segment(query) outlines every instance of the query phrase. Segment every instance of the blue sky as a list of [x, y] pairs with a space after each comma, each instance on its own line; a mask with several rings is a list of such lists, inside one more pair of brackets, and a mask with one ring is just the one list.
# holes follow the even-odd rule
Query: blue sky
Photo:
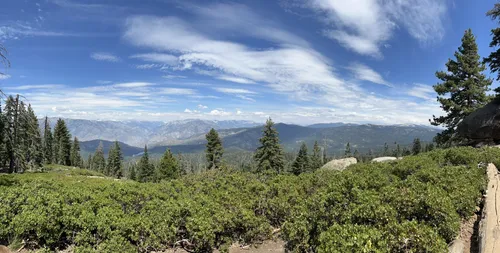
[[454, 53], [465, 30], [470, 27], [476, 36], [481, 56], [489, 55], [490, 30], [497, 25], [484, 15], [496, 1], [438, 0], [351, 0], [288, 0], [216, 1], [122, 0], [81, 1], [71, 0], [3, 0], [0, 12], [0, 41], [8, 50], [12, 67], [2, 70], [6, 75], [0, 76], [0, 87], [8, 93], [25, 95], [39, 116], [57, 116], [73, 118], [119, 120], [156, 120], [167, 121], [191, 118], [227, 120], [240, 119], [262, 122], [269, 116], [276, 121], [301, 124], [324, 122], [344, 122], [390, 124], [427, 124], [430, 116], [442, 114], [431, 86], [438, 82], [434, 75]]

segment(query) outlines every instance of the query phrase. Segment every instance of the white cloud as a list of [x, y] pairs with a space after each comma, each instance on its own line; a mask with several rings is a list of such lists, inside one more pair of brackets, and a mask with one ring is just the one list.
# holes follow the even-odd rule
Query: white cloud
[[10, 39], [18, 39], [21, 37], [65, 37], [82, 36], [83, 34], [68, 33], [62, 32], [47, 31], [41, 30], [32, 26], [27, 22], [23, 23], [17, 22], [9, 25], [0, 26], [0, 40], [4, 41]]
[[321, 18], [327, 25], [323, 32], [325, 36], [337, 41], [343, 46], [360, 54], [381, 57], [382, 55], [380, 48], [391, 38], [396, 28], [405, 28], [408, 33], [414, 38], [423, 43], [441, 39], [444, 33], [443, 20], [447, 11], [446, 0], [409, 0], [405, 1], [397, 0], [353, 0], [349, 1], [337, 0], [314, 0], [301, 5], [311, 9], [317, 12]]
[[250, 97], [243, 95], [236, 95], [236, 97], [241, 99], [244, 100], [252, 102], [256, 102], [256, 100]]
[[208, 107], [204, 105], [200, 104], [198, 106], [199, 109], [207, 109]]
[[227, 112], [223, 110], [219, 110], [215, 109], [217, 110], [213, 110], [208, 113], [208, 115], [219, 116], [229, 116], [233, 114], [231, 112]]
[[0, 80], [5, 80], [10, 78], [11, 76], [7, 74], [1, 74], [0, 72]]
[[54, 89], [59, 89], [64, 87], [64, 85], [52, 84], [44, 84], [40, 85], [25, 85], [9, 87], [6, 87], [7, 90], [28, 90], [45, 89], [49, 89], [47, 90]]
[[127, 83], [118, 83], [113, 85], [113, 87], [122, 88], [129, 88], [146, 87], [155, 85], [154, 83], [144, 82], [129, 82]]
[[91, 58], [95, 60], [102, 61], [115, 62], [119, 62], [120, 60], [120, 58], [110, 53], [104, 52], [95, 52], [90, 55]]
[[254, 84], [255, 82], [251, 80], [239, 77], [235, 77], [224, 75], [220, 76], [218, 76], [217, 79], [233, 82], [237, 83], [246, 84]]
[[104, 85], [105, 84], [110, 84], [113, 82], [111, 81], [103, 80], [99, 80], [97, 81], [96, 82], [96, 83]]
[[182, 78], [186, 78], [186, 76], [176, 75], [165, 75], [161, 77], [164, 77], [162, 78], [169, 79], [173, 79]]
[[407, 91], [407, 94], [411, 96], [419, 98], [428, 100], [435, 99], [437, 95], [432, 86], [427, 85], [423, 84], [415, 83], [413, 87]]
[[367, 81], [378, 84], [386, 85], [387, 86], [392, 87], [394, 86], [387, 81], [378, 73], [369, 67], [363, 64], [358, 63], [354, 63], [347, 69], [351, 70], [354, 75], [356, 79]]
[[246, 89], [232, 88], [227, 88], [217, 87], [212, 89], [222, 93], [233, 94], [255, 94], [257, 93]]
[[146, 54], [138, 54], [130, 56], [130, 58], [140, 59], [141, 60], [151, 62], [160, 63], [170, 65], [177, 65], [178, 63], [178, 59], [176, 56], [168, 54], [158, 53], [148, 53]]
[[162, 88], [158, 90], [159, 95], [160, 94], [173, 95], [191, 95], [196, 94], [196, 90], [192, 89], [178, 88]]
[[136, 68], [139, 69], [149, 69], [160, 68], [164, 65], [158, 64], [139, 64], [141, 65], [136, 65]]
[[[356, 113], [372, 119], [376, 116], [380, 117], [379, 121], [406, 122], [409, 118], [427, 122], [422, 116], [421, 109], [426, 108], [426, 115], [441, 114], [440, 107], [434, 108], [425, 103], [411, 104], [403, 98], [395, 97], [391, 98], [376, 96], [363, 89], [355, 83], [351, 83], [337, 76], [330, 61], [312, 48], [297, 45], [283, 44], [272, 48], [264, 49], [260, 48], [254, 49], [242, 44], [228, 41], [212, 39], [208, 36], [182, 20], [174, 17], [135, 16], [128, 18], [124, 38], [133, 45], [149, 48], [160, 52], [174, 52], [179, 55], [179, 63], [186, 69], [199, 69], [208, 70], [214, 78], [223, 75], [247, 79], [268, 87], [274, 93], [287, 96], [295, 101], [307, 101], [320, 105], [327, 105], [331, 108]], [[369, 68], [358, 69], [358, 78], [386, 85], [390, 84], [377, 73]], [[248, 90], [232, 88], [223, 88], [216, 91], [232, 94], [249, 95]], [[196, 95], [191, 98], [208, 98], [203, 95]], [[406, 118], [397, 116], [404, 114]]]

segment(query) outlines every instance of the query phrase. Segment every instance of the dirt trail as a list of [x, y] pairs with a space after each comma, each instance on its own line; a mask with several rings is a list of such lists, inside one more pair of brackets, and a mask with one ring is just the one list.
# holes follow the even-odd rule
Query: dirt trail
[[482, 222], [481, 220], [480, 235], [481, 239], [480, 244], [480, 252], [485, 253], [491, 253], [500, 252], [500, 218], [499, 214], [500, 210], [500, 193], [498, 188], [500, 184], [500, 180], [497, 169], [494, 164], [489, 164], [487, 170], [487, 174], [489, 179], [488, 186], [487, 194], [486, 198], [483, 212], [484, 216]]

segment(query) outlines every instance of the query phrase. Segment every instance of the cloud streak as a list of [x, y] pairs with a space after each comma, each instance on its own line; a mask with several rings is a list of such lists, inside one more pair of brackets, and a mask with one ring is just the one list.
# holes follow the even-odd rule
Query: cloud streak
[[104, 52], [95, 52], [90, 55], [91, 58], [98, 61], [116, 62], [119, 62], [120, 60], [120, 58], [110, 53]]

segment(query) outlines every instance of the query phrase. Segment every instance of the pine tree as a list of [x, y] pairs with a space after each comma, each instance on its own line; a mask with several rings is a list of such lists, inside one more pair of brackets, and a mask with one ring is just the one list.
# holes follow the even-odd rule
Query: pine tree
[[91, 159], [93, 159], [91, 154], [89, 154], [87, 160], [86, 165], [85, 163], [85, 168], [89, 170], [93, 170], [92, 165], [93, 161], [92, 163], [93, 160]]
[[83, 167], [83, 165], [81, 162], [82, 159], [80, 153], [80, 148], [79, 141], [77, 137], [74, 137], [71, 148], [70, 155], [71, 166], [79, 167]]
[[421, 143], [419, 138], [415, 138], [413, 142], [412, 150], [412, 154], [415, 155], [419, 154], [421, 152], [422, 148]]
[[349, 141], [346, 145], [344, 155], [346, 157], [350, 157], [352, 155], [351, 152], [350, 144]]
[[26, 111], [24, 123], [25, 125], [23, 128], [26, 134], [26, 147], [27, 151], [26, 156], [26, 160], [28, 168], [33, 171], [38, 171], [41, 167], [43, 160], [42, 144], [42, 140], [39, 128], [38, 119], [35, 114], [30, 104]]
[[282, 148], [279, 142], [279, 137], [278, 133], [274, 127], [273, 121], [269, 118], [266, 122], [266, 124], [264, 127], [262, 136], [259, 140], [261, 145], [257, 150], [254, 156], [257, 163], [257, 172], [269, 172], [273, 171], [279, 174], [284, 172], [284, 157]]
[[167, 149], [164, 154], [160, 161], [157, 171], [157, 173], [156, 180], [159, 181], [169, 179], [175, 179], [180, 177], [181, 173], [179, 164], [177, 160], [173, 155], [170, 149]]
[[398, 144], [396, 144], [396, 149], [394, 149], [393, 154], [394, 157], [399, 157], [401, 156], [401, 152], [400, 145]]
[[[500, 26], [491, 30], [491, 33], [493, 37], [491, 42], [489, 46], [493, 48], [498, 48], [488, 56], [488, 57], [484, 59], [486, 64], [487, 62], [490, 67], [492, 73], [497, 73], [497, 80], [500, 80]], [[493, 20], [499, 20], [500, 14], [500, 3], [495, 3], [494, 8], [487, 12], [487, 16], [489, 16]], [[500, 88], [496, 88], [495, 91], [500, 94]]]
[[131, 180], [135, 180], [134, 181], [137, 179], [136, 172], [136, 167], [135, 165], [131, 165], [129, 169], [129, 177], [127, 177]]
[[6, 135], [6, 119], [2, 111], [1, 100], [0, 101], [0, 169], [4, 168], [6, 166], [8, 159], [7, 149], [6, 142], [5, 133]]
[[385, 156], [389, 156], [389, 147], [387, 143], [384, 143], [384, 151], [383, 155]]
[[67, 165], [67, 166], [71, 165], [71, 136], [67, 127], [64, 120], [60, 119], [59, 118], [54, 129], [54, 154], [56, 158], [55, 160], [58, 164], [63, 165]]
[[411, 155], [411, 151], [405, 147], [404, 147], [402, 151], [402, 156], [407, 156]]
[[113, 145], [110, 149], [108, 155], [108, 161], [105, 173], [109, 176], [120, 178], [123, 176], [123, 169], [122, 167], [123, 155], [120, 147], [118, 141], [115, 141]]
[[216, 130], [212, 128], [206, 136], [207, 141], [206, 148], [207, 169], [216, 169], [220, 167], [222, 161], [223, 151], [222, 143]]
[[48, 117], [45, 117], [44, 124], [43, 148], [44, 163], [49, 164], [53, 163], [53, 137]]
[[311, 170], [314, 171], [322, 167], [323, 163], [321, 151], [321, 149], [317, 141], [315, 141], [313, 148], [313, 153], [311, 157]]
[[426, 147], [426, 152], [429, 152], [434, 150], [434, 143], [429, 143]]
[[104, 157], [103, 144], [101, 140], [92, 158], [92, 170], [99, 171], [97, 172], [105, 173], [106, 167], [106, 162]]
[[153, 165], [149, 163], [149, 158], [147, 146], [145, 146], [143, 155], [139, 161], [137, 168], [137, 180], [140, 182], [152, 182], [154, 179], [155, 173]]
[[296, 158], [292, 165], [292, 173], [296, 175], [306, 172], [310, 170], [310, 163], [308, 153], [307, 146], [303, 141], [300, 148]]
[[437, 101], [441, 103], [441, 107], [448, 115], [438, 117], [434, 116], [430, 121], [432, 125], [438, 126], [440, 125], [446, 128], [443, 132], [438, 134], [435, 139], [439, 146], [447, 146], [463, 142], [464, 140], [456, 135], [456, 129], [459, 123], [468, 115], [486, 104], [490, 99], [486, 94], [492, 81], [482, 73], [486, 68], [485, 64], [480, 62], [480, 57], [478, 53], [478, 48], [472, 31], [467, 29], [462, 39], [462, 44], [455, 53], [456, 60], [449, 59], [446, 65], [447, 71], [437, 71], [435, 76], [443, 82], [433, 87], [438, 95]]

